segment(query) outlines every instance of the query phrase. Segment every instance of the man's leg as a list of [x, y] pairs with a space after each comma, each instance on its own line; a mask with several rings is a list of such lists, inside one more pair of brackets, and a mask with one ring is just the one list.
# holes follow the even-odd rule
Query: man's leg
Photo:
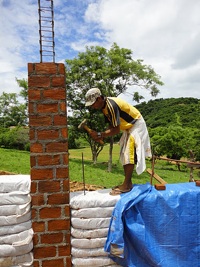
[[126, 189], [124, 190], [131, 189], [132, 187], [132, 176], [134, 169], [134, 164], [127, 164], [123, 166], [124, 170], [125, 178], [123, 184], [121, 185], [121, 189]]

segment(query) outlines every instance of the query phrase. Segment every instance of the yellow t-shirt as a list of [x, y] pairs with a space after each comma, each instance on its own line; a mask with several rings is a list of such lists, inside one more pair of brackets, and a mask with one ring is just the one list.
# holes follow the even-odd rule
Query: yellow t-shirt
[[119, 98], [115, 97], [107, 97], [105, 100], [105, 105], [102, 110], [103, 113], [107, 122], [113, 126], [113, 127], [120, 126], [120, 130], [125, 130], [131, 128], [136, 121], [136, 120], [140, 118], [141, 115], [139, 111], [134, 107], [125, 101]]

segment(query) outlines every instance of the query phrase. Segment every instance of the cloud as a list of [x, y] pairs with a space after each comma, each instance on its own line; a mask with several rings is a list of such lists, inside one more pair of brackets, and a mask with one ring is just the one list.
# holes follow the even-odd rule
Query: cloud
[[193, 0], [189, 2], [185, 0], [173, 0], [163, 1], [153, 0], [150, 2], [147, 0], [102, 0], [90, 4], [85, 14], [86, 20], [92, 23], [97, 23], [101, 29], [107, 33], [106, 38], [109, 43], [116, 42], [119, 46], [128, 48], [132, 50], [134, 59], [144, 59], [144, 63], [152, 66], [161, 77], [166, 86], [160, 88], [161, 92], [161, 96], [166, 97], [195, 95], [193, 97], [200, 97], [199, 88], [199, 83], [194, 81], [198, 78], [199, 67], [200, 53], [199, 47], [200, 43], [200, 19], [199, 15], [200, 5], [199, 1]]
[[34, 1], [24, 1], [26, 0], [18, 1], [9, 0], [7, 1], [1, 1], [0, 4], [1, 13], [0, 20], [1, 29], [0, 30], [0, 41], [1, 45], [0, 58], [0, 94], [4, 91], [8, 93], [18, 91], [20, 90], [15, 80], [16, 76], [18, 78], [27, 77], [27, 72], [24, 71], [27, 70], [27, 63], [26, 59], [27, 55], [31, 55], [29, 57], [30, 60], [36, 58], [33, 52], [38, 45], [38, 28], [37, 26], [38, 16], [36, 20], [37, 10]]

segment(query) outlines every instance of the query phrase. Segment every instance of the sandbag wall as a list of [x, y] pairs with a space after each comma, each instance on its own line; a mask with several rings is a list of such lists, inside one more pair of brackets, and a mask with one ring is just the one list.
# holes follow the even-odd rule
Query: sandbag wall
[[31, 207], [30, 184], [31, 184], [29, 175], [0, 175], [0, 267], [23, 267], [32, 266], [33, 260], [33, 256], [31, 251], [33, 247], [33, 240], [32, 242], [33, 234], [31, 218]]
[[95, 266], [119, 266], [109, 258], [107, 253], [104, 251], [104, 247], [107, 237], [108, 230], [113, 209], [120, 196], [113, 196], [109, 195], [109, 190], [105, 189], [105, 190], [90, 191], [82, 192], [76, 192], [70, 193], [71, 221], [71, 245], [72, 265], [75, 267], [88, 266], [86, 267]]

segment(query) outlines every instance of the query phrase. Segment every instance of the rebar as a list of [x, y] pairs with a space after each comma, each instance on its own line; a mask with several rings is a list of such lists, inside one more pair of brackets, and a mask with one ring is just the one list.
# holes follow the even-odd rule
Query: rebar
[[[55, 62], [55, 52], [54, 31], [54, 17], [53, 4], [53, 0], [38, 0], [39, 24], [39, 34], [40, 38], [39, 42], [40, 46], [40, 62]], [[46, 44], [48, 41], [48, 45]]]

